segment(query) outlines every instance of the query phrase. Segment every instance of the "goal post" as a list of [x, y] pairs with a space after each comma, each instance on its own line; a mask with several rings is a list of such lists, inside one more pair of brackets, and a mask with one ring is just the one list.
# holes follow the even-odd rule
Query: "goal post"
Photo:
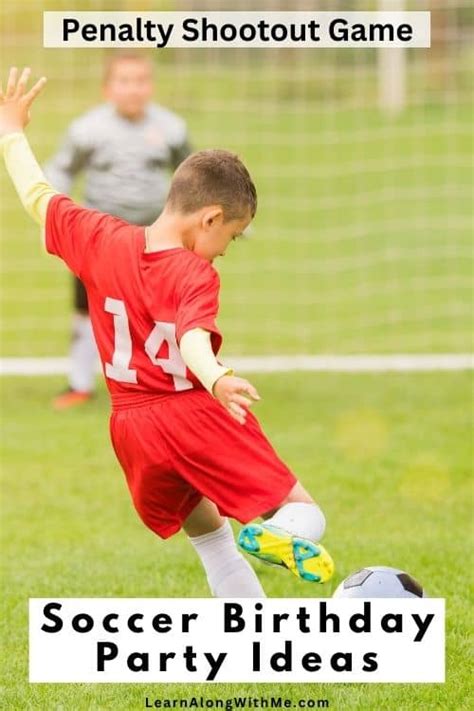
[[[378, 76], [378, 95], [379, 105], [382, 110], [392, 115], [400, 113], [406, 106], [407, 76], [407, 50], [403, 48], [383, 48], [377, 50]], [[405, 10], [405, 0], [378, 0], [378, 10], [383, 11], [395, 11], [400, 12]]]

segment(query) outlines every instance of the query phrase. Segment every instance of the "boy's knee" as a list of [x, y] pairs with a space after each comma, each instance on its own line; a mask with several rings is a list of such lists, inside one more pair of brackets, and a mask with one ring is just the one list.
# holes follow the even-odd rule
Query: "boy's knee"
[[317, 504], [313, 502], [301, 502], [297, 501], [285, 504], [279, 508], [276, 512], [267, 522], [272, 525], [288, 532], [295, 536], [306, 538], [313, 541], [318, 541], [323, 537], [326, 527], [326, 520], [324, 514]]
[[306, 490], [300, 482], [296, 482], [296, 483], [291, 490], [285, 499], [283, 500], [278, 508], [286, 504], [291, 503], [305, 503], [314, 504], [315, 502], [312, 496]]
[[288, 504], [295, 503], [316, 504], [312, 497], [301, 484], [300, 482], [296, 482], [296, 483], [285, 498], [281, 502], [278, 506], [264, 513], [262, 516], [265, 520], [272, 517], [284, 506]]

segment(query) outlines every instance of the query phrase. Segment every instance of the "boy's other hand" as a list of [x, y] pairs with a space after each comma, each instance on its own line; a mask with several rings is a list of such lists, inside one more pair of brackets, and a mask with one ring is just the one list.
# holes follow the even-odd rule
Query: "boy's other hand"
[[234, 419], [241, 424], [245, 424], [248, 409], [252, 406], [254, 402], [260, 400], [258, 393], [254, 386], [246, 380], [235, 376], [224, 375], [217, 380], [213, 387], [213, 393], [216, 398]]
[[5, 92], [0, 84], [0, 137], [19, 131], [23, 131], [30, 119], [30, 107], [43, 88], [46, 83], [46, 78], [42, 77], [36, 83], [27, 93], [26, 88], [31, 71], [29, 68], [24, 68], [20, 76], [17, 68], [13, 67], [10, 70]]

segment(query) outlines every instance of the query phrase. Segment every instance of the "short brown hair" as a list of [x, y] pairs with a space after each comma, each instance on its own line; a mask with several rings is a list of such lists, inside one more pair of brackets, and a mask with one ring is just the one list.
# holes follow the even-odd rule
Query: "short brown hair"
[[178, 168], [174, 174], [169, 193], [167, 203], [171, 208], [185, 214], [189, 214], [209, 205], [217, 204], [222, 206], [225, 221], [244, 217], [248, 209], [253, 219], [257, 208], [257, 195], [254, 183], [247, 169], [238, 156], [225, 150], [214, 149], [199, 151], [189, 156]]
[[137, 50], [123, 49], [115, 52], [108, 56], [105, 62], [104, 68], [103, 80], [105, 84], [110, 78], [116, 65], [122, 62], [131, 61], [146, 64], [152, 67], [152, 63], [149, 57]]

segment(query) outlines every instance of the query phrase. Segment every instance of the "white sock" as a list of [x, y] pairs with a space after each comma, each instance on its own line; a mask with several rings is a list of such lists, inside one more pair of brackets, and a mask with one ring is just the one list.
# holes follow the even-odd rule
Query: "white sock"
[[324, 515], [318, 505], [313, 503], [294, 502], [283, 505], [271, 518], [266, 520], [265, 523], [282, 529], [296, 536], [308, 539], [315, 542], [319, 542], [325, 532], [326, 524]]
[[70, 370], [69, 381], [70, 387], [74, 390], [84, 392], [89, 392], [93, 390], [95, 385], [95, 373], [97, 358], [97, 347], [95, 341], [89, 316], [81, 314], [75, 314], [73, 321], [72, 343], [70, 353]]
[[188, 537], [200, 558], [206, 573], [208, 582], [213, 596], [220, 598], [257, 598], [266, 597], [263, 589], [253, 569], [237, 549], [230, 522], [226, 519], [222, 527], [212, 532], [196, 537]]

